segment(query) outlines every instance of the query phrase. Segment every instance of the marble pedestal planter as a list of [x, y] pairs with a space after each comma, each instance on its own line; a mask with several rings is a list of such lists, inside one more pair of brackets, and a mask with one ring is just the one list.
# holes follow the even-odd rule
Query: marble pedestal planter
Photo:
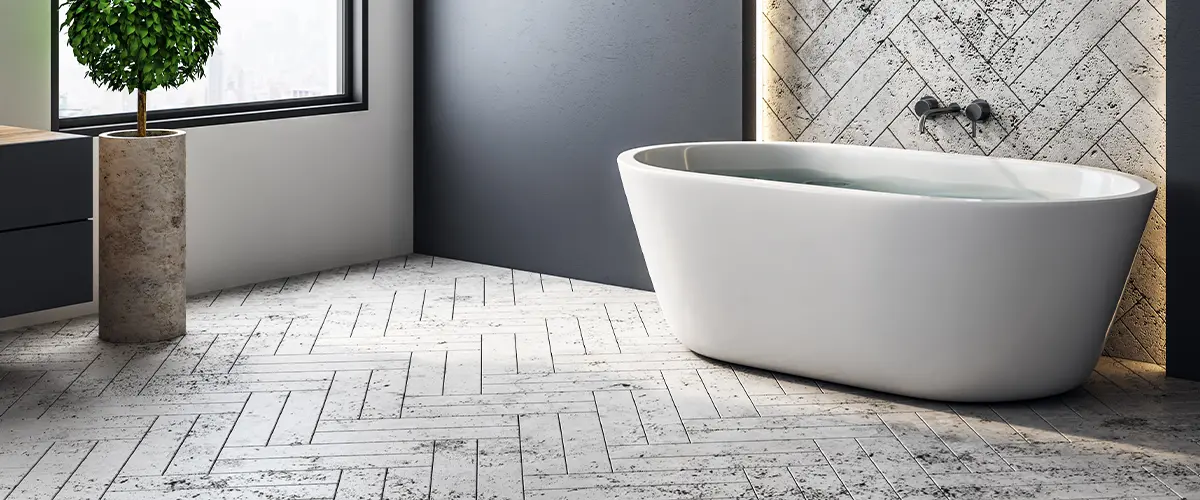
[[150, 130], [146, 137], [137, 137], [135, 131], [121, 131], [102, 134], [99, 140], [100, 171], [99, 188], [99, 335], [103, 340], [120, 343], [153, 342], [175, 338], [186, 333], [185, 250], [185, 132], [173, 130]]

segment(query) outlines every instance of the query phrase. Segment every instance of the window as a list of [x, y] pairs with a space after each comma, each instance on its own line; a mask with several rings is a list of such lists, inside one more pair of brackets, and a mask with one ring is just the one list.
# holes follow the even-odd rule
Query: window
[[[216, 15], [223, 29], [216, 49], [206, 65], [206, 76], [175, 89], [159, 89], [148, 93], [149, 119], [153, 128], [175, 128], [365, 109], [364, 54], [365, 0], [224, 0]], [[93, 134], [127, 127], [135, 121], [136, 96], [103, 89], [86, 77], [86, 70], [73, 57], [64, 32], [58, 28], [56, 20], [54, 50], [57, 60], [54, 77], [56, 93], [52, 106], [56, 129]]]

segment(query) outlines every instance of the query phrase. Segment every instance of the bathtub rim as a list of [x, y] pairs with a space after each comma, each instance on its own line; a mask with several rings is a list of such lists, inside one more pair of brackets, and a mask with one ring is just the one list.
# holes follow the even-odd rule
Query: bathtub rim
[[[1075, 164], [1004, 157], [986, 157], [1051, 169], [1076, 168], [1101, 174], [1126, 178], [1137, 184], [1137, 189], [1124, 193], [1101, 196], [1043, 199], [997, 199], [945, 197], [840, 188], [836, 187], [740, 177], [704, 172], [680, 170], [648, 164], [636, 159], [636, 155], [647, 151], [697, 146], [707, 146], [768, 144], [785, 147], [806, 147], [836, 149], [881, 149], [870, 146], [808, 142], [718, 141], [697, 141], [655, 144], [629, 149], [619, 154], [617, 160], [618, 170], [631, 169], [667, 176], [707, 176], [716, 182], [740, 186], [768, 186], [774, 189], [804, 193], [842, 194], [846, 196], [863, 196], [881, 200], [916, 201], [935, 203], [1025, 205], [1072, 205], [1098, 203], [1157, 195], [1158, 186], [1145, 178], [1117, 170]], [[956, 153], [913, 150], [898, 150], [899, 154], [914, 156], [943, 157], [947, 155], [977, 159], [981, 156]]]

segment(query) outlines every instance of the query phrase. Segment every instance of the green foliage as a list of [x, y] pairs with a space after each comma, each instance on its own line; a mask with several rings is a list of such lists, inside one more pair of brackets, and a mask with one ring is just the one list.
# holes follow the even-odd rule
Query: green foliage
[[121, 92], [146, 92], [161, 88], [173, 88], [204, 76], [204, 65], [215, 50], [221, 27], [213, 15], [214, 9], [220, 8], [220, 0], [63, 0], [60, 9], [64, 18], [61, 28], [66, 29], [69, 44], [75, 57], [87, 70], [87, 76], [99, 86]]

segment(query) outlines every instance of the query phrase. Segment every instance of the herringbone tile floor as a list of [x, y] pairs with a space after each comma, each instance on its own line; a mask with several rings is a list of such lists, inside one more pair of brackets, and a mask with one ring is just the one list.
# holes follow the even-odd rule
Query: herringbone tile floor
[[191, 300], [188, 336], [158, 345], [107, 345], [97, 340], [94, 317], [0, 333], [0, 492], [17, 499], [513, 499], [546, 500], [635, 499], [1116, 498], [1166, 499], [1200, 494], [1200, 385], [1166, 379], [1158, 366], [1105, 358], [1086, 387], [1055, 399], [1007, 405], [951, 405], [906, 399], [727, 365], [693, 356], [673, 339], [650, 293], [424, 256], [413, 255], [207, 294]]

